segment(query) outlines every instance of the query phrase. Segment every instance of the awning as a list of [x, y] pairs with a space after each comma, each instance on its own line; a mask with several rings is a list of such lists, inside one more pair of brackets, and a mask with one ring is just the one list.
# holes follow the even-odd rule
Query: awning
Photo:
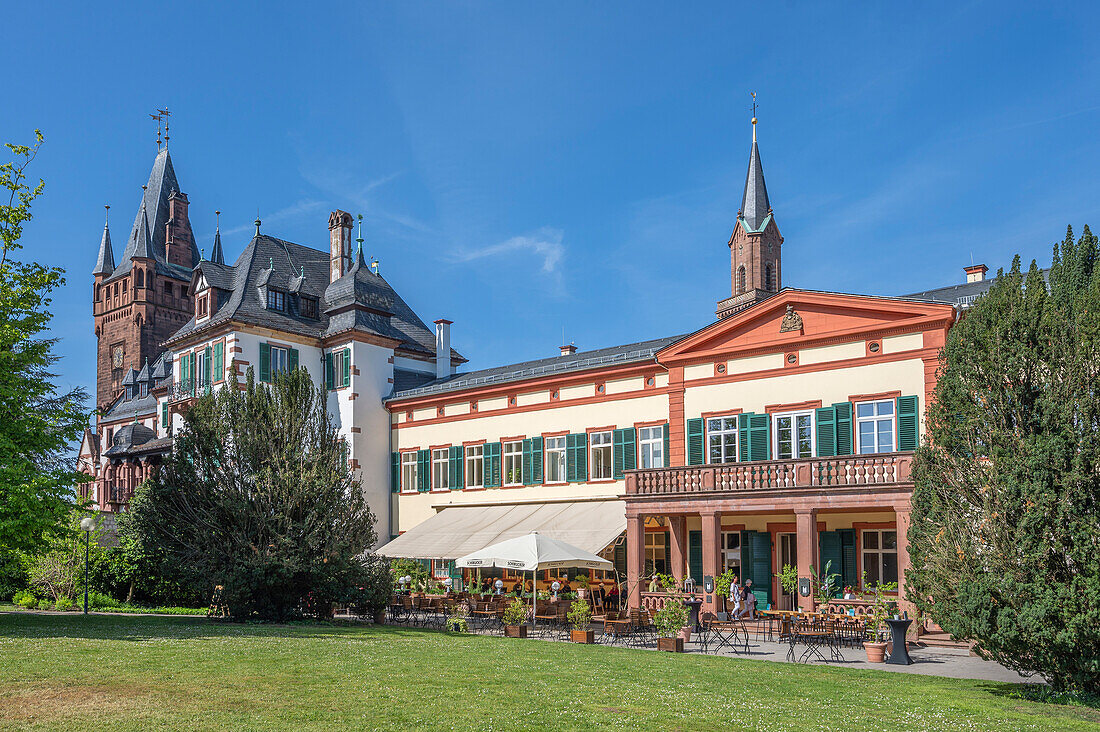
[[597, 555], [626, 530], [625, 502], [612, 500], [521, 504], [490, 506], [462, 506], [448, 507], [409, 530], [378, 550], [378, 554], [389, 557], [452, 560], [505, 540], [521, 537], [533, 532], [566, 542]]

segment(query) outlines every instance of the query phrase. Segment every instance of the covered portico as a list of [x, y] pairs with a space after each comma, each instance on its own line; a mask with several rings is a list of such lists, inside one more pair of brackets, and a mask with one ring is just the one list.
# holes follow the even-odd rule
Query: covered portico
[[[771, 594], [779, 568], [778, 551], [774, 538], [778, 532], [793, 533], [796, 544], [792, 549], [799, 577], [811, 577], [811, 566], [822, 572], [822, 534], [828, 521], [843, 518], [849, 527], [885, 527], [896, 540], [896, 565], [900, 598], [904, 598], [904, 573], [909, 564], [907, 533], [910, 520], [912, 484], [910, 474], [912, 453], [889, 453], [872, 455], [695, 466], [631, 471], [626, 478], [627, 582], [631, 607], [641, 607], [645, 575], [647, 518], [659, 517], [668, 530], [669, 571], [681, 582], [688, 573], [689, 551], [697, 552], [703, 576], [717, 577], [724, 571], [723, 534], [749, 524], [766, 527], [764, 531], [748, 532], [761, 540], [755, 548], [757, 564], [766, 568], [758, 577], [766, 576]], [[715, 612], [720, 609], [717, 595], [702, 592], [703, 611]], [[689, 548], [688, 525], [699, 526], [695, 544]], [[813, 597], [797, 597], [801, 609], [812, 609]], [[852, 550], [858, 556], [862, 547], [853, 544]]]

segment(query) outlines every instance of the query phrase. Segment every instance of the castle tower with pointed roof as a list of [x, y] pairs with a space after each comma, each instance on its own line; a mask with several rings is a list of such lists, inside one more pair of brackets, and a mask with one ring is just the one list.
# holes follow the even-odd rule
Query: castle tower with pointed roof
[[192, 308], [188, 291], [194, 266], [199, 262], [199, 254], [187, 215], [187, 197], [181, 192], [167, 147], [162, 147], [157, 153], [123, 252], [116, 265], [109, 225], [105, 225], [94, 270], [93, 311], [98, 342], [96, 405], [101, 408], [109, 406], [124, 388], [124, 377], [129, 370], [139, 371], [146, 362], [154, 363], [163, 351], [162, 343], [191, 318]]
[[781, 250], [783, 239], [775, 222], [766, 187], [756, 136], [757, 118], [752, 117], [753, 135], [748, 168], [741, 206], [729, 241], [731, 268], [731, 296], [717, 303], [716, 315], [721, 319], [773, 295], [781, 289]]

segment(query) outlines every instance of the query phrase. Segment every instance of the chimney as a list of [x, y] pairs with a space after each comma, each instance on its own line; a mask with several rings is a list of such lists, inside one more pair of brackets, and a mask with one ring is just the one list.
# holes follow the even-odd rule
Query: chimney
[[577, 351], [577, 347], [571, 343], [560, 347], [560, 352], [561, 356], [570, 356], [574, 355]]
[[988, 270], [987, 266], [983, 264], [976, 264], [964, 268], [967, 283], [979, 282], [983, 281]]
[[[193, 244], [191, 240], [191, 229], [188, 217], [188, 198], [183, 192], [173, 191], [169, 198], [169, 216], [166, 226], [166, 260], [171, 264], [175, 264], [191, 270], [198, 263], [192, 262]], [[155, 226], [155, 221], [149, 223]]]
[[352, 261], [352, 253], [351, 249], [353, 220], [350, 213], [340, 210], [336, 210], [330, 213], [329, 221], [330, 237], [330, 283], [336, 281], [351, 269]]
[[450, 327], [453, 322], [446, 319], [440, 319], [435, 321], [436, 327], [436, 378], [443, 378], [452, 375], [453, 371], [451, 363], [451, 348]]

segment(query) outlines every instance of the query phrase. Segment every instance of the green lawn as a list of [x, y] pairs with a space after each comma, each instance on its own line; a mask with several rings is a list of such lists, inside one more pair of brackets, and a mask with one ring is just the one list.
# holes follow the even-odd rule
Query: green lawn
[[638, 651], [490, 637], [452, 636], [436, 632], [391, 627], [310, 625], [278, 626], [221, 624], [188, 617], [118, 617], [0, 613], [0, 729], [424, 729], [608, 728], [687, 729], [929, 729], [1097, 729], [1100, 710], [1027, 702], [1009, 695], [1011, 685], [923, 676]]

